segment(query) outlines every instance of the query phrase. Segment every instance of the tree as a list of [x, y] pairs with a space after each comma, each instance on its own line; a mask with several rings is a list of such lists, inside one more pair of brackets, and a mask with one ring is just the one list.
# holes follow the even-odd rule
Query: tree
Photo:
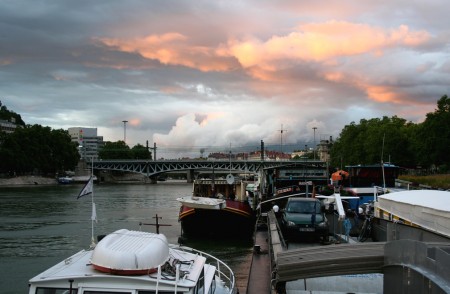
[[22, 119], [20, 115], [12, 111], [8, 110], [6, 106], [1, 103], [1, 100], [0, 102], [0, 120], [4, 120], [9, 121], [21, 126], [25, 126], [25, 122]]
[[437, 108], [434, 112], [426, 114], [426, 118], [417, 132], [418, 135], [416, 139], [420, 163], [424, 166], [429, 167], [433, 165], [439, 167], [444, 171], [447, 171], [450, 166], [450, 154], [449, 150], [450, 142], [450, 99], [446, 94], [437, 101]]
[[144, 146], [140, 144], [137, 144], [131, 149], [133, 157], [133, 159], [151, 159], [151, 152]]
[[68, 131], [60, 129], [51, 131], [50, 142], [51, 150], [52, 154], [53, 164], [56, 170], [63, 172], [67, 170], [73, 170], [77, 165], [80, 158], [77, 143], [72, 141]]
[[72, 143], [68, 131], [60, 130], [53, 130], [49, 127], [43, 127], [39, 125], [28, 125], [22, 128], [17, 128], [12, 134], [2, 134], [2, 143], [0, 146], [0, 163], [1, 161], [0, 171], [4, 173], [29, 174], [36, 172], [43, 174], [54, 174], [59, 171], [74, 169], [78, 162], [79, 156], [76, 144]]
[[359, 125], [353, 122], [349, 125], [345, 126], [337, 140], [333, 143], [330, 153], [333, 166], [364, 164], [374, 164], [384, 162], [392, 161], [401, 166], [411, 166], [414, 162], [414, 150], [408, 135], [414, 124], [396, 116], [390, 118], [386, 116], [380, 119], [375, 117], [369, 120], [361, 119]]
[[99, 157], [102, 159], [132, 159], [133, 155], [130, 149], [127, 144], [123, 141], [119, 141], [115, 142], [106, 142], [99, 152]]

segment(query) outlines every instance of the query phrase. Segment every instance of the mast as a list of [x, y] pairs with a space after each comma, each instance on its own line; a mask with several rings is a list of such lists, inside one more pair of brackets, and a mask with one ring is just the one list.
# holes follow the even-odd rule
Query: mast
[[385, 179], [385, 175], [383, 159], [384, 147], [385, 138], [385, 134], [384, 132], [383, 137], [382, 149], [381, 156], [381, 164], [383, 180], [383, 189], [387, 188], [386, 187]]
[[92, 206], [91, 225], [91, 246], [92, 248], [95, 247], [94, 230], [94, 220], [95, 222], [97, 221], [96, 208], [94, 201], [94, 196], [93, 179], [94, 174], [93, 173], [93, 155], [91, 158], [91, 173], [90, 180], [88, 181], [92, 181], [92, 187], [91, 200]]

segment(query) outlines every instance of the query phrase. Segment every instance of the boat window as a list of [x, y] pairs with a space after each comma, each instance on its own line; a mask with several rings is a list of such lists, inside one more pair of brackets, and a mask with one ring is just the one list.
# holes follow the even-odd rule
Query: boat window
[[320, 212], [320, 204], [319, 204], [312, 202], [298, 202], [297, 201], [289, 203], [287, 210], [288, 212], [297, 213], [316, 213]]
[[44, 288], [40, 287], [36, 289], [36, 294], [76, 294], [78, 293], [78, 289], [72, 289], [72, 291], [70, 291], [70, 288]]
[[[173, 291], [164, 291], [158, 290], [158, 294], [182, 294], [185, 292], [181, 292], [177, 291], [176, 293]], [[138, 291], [138, 294], [156, 294], [156, 291], [150, 291], [147, 290], [143, 291]]]
[[86, 292], [86, 290], [82, 292], [85, 294], [129, 294], [133, 293], [129, 291], [126, 292], [106, 291], [99, 291], [87, 290]]

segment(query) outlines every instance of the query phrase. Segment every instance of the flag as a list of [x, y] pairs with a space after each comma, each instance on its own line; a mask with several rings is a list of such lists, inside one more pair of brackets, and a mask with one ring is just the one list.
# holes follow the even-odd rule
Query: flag
[[92, 175], [89, 180], [84, 187], [80, 192], [77, 198], [78, 199], [86, 195], [88, 195], [92, 193], [93, 191], [93, 182]]

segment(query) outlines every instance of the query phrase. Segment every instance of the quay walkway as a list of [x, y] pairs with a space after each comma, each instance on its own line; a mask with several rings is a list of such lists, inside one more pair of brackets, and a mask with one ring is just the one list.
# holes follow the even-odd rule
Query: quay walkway
[[388, 242], [372, 242], [351, 244], [347, 243], [336, 245], [314, 246], [288, 250], [279, 231], [277, 221], [273, 212], [268, 212], [266, 221], [260, 221], [255, 232], [255, 243], [253, 257], [246, 292], [250, 294], [257, 293], [286, 293], [286, 282], [319, 277], [327, 277], [347, 275], [383, 273], [383, 293], [436, 293], [450, 293], [450, 280], [448, 276], [450, 269], [450, 242], [423, 242], [411, 240], [399, 240]]

